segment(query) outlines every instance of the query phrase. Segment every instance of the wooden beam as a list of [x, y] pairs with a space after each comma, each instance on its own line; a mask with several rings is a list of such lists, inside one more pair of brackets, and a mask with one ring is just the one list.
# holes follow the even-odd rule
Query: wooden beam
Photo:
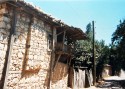
[[72, 37], [80, 35], [81, 33], [73, 35], [69, 36]]
[[54, 65], [55, 57], [55, 45], [57, 41], [56, 30], [55, 26], [53, 29], [53, 34], [52, 47], [51, 58], [50, 65], [50, 69], [48, 78], [48, 82], [47, 89], [50, 89], [51, 85], [52, 77]]
[[63, 33], [65, 31], [63, 31], [59, 33], [58, 32], [57, 36]]
[[54, 70], [53, 68], [54, 71], [60, 58], [62, 54], [59, 54], [54, 66]]
[[54, 53], [58, 54], [62, 54], [69, 55], [69, 56], [73, 54], [69, 53], [67, 53], [63, 51], [57, 51]]
[[26, 44], [25, 52], [23, 61], [22, 72], [21, 77], [24, 77], [27, 63], [29, 58], [29, 54], [28, 56], [30, 47], [31, 35], [31, 28], [33, 21], [33, 17], [30, 17], [31, 21], [30, 21], [27, 35]]
[[63, 33], [69, 29], [65, 29], [67, 30], [61, 31], [61, 32], [57, 34], [57, 36]]
[[73, 49], [74, 47], [73, 52], [74, 53], [75, 53], [76, 45], [76, 40], [73, 41], [73, 47], [74, 45]]
[[72, 58], [70, 55], [68, 66], [70, 67], [71, 62]]
[[7, 81], [9, 74], [10, 58], [11, 60], [12, 49], [15, 37], [16, 24], [17, 20], [17, 13], [16, 8], [13, 7], [13, 14], [11, 28], [9, 37], [7, 50], [5, 60], [4, 66], [2, 74], [2, 78], [1, 81], [2, 79], [2, 84], [1, 89], [7, 89]]
[[66, 31], [64, 31], [63, 40], [62, 50], [64, 51], [64, 50], [65, 44], [64, 46], [65, 39]]

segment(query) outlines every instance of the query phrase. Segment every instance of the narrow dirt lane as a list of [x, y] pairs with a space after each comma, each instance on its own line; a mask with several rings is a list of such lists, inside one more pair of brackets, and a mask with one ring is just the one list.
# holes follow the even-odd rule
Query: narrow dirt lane
[[125, 89], [125, 78], [116, 76], [110, 76], [110, 77], [103, 79], [105, 80], [101, 82], [103, 83], [98, 84], [95, 88], [95, 86], [92, 86], [88, 88], [79, 88], [82, 89]]
[[104, 83], [103, 83], [99, 85], [97, 85], [98, 88], [109, 89], [125, 89], [125, 79], [121, 77], [115, 76], [111, 76], [109, 77], [104, 79]]

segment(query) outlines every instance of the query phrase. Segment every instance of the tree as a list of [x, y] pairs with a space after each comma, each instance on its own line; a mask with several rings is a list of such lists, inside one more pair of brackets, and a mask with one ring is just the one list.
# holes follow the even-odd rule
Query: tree
[[92, 43], [93, 39], [92, 41], [93, 37], [92, 39], [93, 35], [93, 32], [91, 27], [91, 23], [89, 23], [86, 27], [86, 32], [85, 32], [87, 36], [87, 39], [85, 40], [81, 40], [76, 42], [78, 43], [81, 50], [86, 51], [92, 53]]
[[93, 37], [93, 32], [91, 23], [88, 23], [86, 27], [86, 32], [84, 33], [86, 33], [89, 40], [90, 41], [92, 41]]
[[[77, 50], [78, 51], [84, 51], [88, 52], [92, 57], [93, 51], [92, 53], [93, 47], [93, 32], [92, 27], [90, 22], [86, 27], [86, 32], [85, 32], [87, 36], [88, 39], [86, 40], [77, 41], [77, 48], [76, 46]], [[96, 60], [96, 62], [97, 64], [99, 60], [98, 60], [100, 57], [100, 55], [101, 57], [104, 52], [105, 51], [108, 49], [108, 46], [105, 46], [105, 42], [106, 41], [102, 40], [101, 41], [95, 40], [95, 50], [96, 56], [95, 54]]]
[[113, 36], [112, 39], [112, 43], [117, 49], [117, 50], [119, 53], [121, 57], [125, 58], [125, 54], [124, 56], [125, 52], [125, 19], [122, 23], [121, 21], [120, 23], [117, 27], [116, 31], [114, 32], [112, 36]]
[[125, 20], [121, 21], [120, 22], [120, 23], [117, 27], [116, 31], [113, 33], [112, 38], [112, 58], [114, 61], [115, 64], [116, 62], [120, 64], [118, 65], [113, 66], [116, 67], [117, 71], [120, 71], [121, 68], [125, 69]]
[[[77, 56], [78, 54], [79, 56], [79, 57], [75, 59], [77, 59], [81, 61], [87, 61], [85, 60], [90, 61], [85, 63], [92, 63], [92, 58], [93, 50], [92, 52], [93, 48], [93, 31], [91, 25], [91, 23], [89, 23], [86, 27], [86, 32], [85, 32], [87, 36], [88, 39], [87, 40], [77, 41], [77, 48], [76, 46], [77, 50]], [[101, 76], [103, 68], [104, 63], [105, 64], [109, 64], [109, 60], [110, 50], [109, 46], [107, 46], [105, 45], [105, 41], [103, 40], [99, 41], [95, 39], [95, 54], [96, 62], [96, 66], [97, 70], [96, 68], [97, 72], [96, 70], [97, 76], [98, 79], [100, 75]], [[86, 56], [80, 55], [79, 54], [82, 52], [86, 52], [88, 53], [86, 54], [90, 56]]]

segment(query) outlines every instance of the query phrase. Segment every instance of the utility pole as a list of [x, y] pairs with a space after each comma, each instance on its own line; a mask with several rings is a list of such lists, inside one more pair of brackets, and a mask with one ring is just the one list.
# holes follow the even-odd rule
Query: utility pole
[[95, 87], [96, 83], [96, 70], [95, 57], [95, 32], [94, 21], [92, 21], [92, 25], [93, 33], [93, 84]]

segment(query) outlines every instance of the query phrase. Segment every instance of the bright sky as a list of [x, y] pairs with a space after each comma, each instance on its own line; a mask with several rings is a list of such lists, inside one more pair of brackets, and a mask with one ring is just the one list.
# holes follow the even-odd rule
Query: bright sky
[[116, 28], [119, 23], [120, 19], [122, 20], [125, 19], [125, 0], [26, 0], [24, 1], [31, 2], [35, 5], [41, 8], [44, 12], [49, 14], [56, 18], [60, 19], [67, 24], [70, 25], [81, 28], [85, 33], [86, 27], [86, 25], [94, 20], [96, 22], [95, 25], [95, 32], [96, 32], [95, 36], [97, 40], [101, 40], [103, 39], [107, 45], [110, 43], [111, 43], [111, 39], [112, 35]]

